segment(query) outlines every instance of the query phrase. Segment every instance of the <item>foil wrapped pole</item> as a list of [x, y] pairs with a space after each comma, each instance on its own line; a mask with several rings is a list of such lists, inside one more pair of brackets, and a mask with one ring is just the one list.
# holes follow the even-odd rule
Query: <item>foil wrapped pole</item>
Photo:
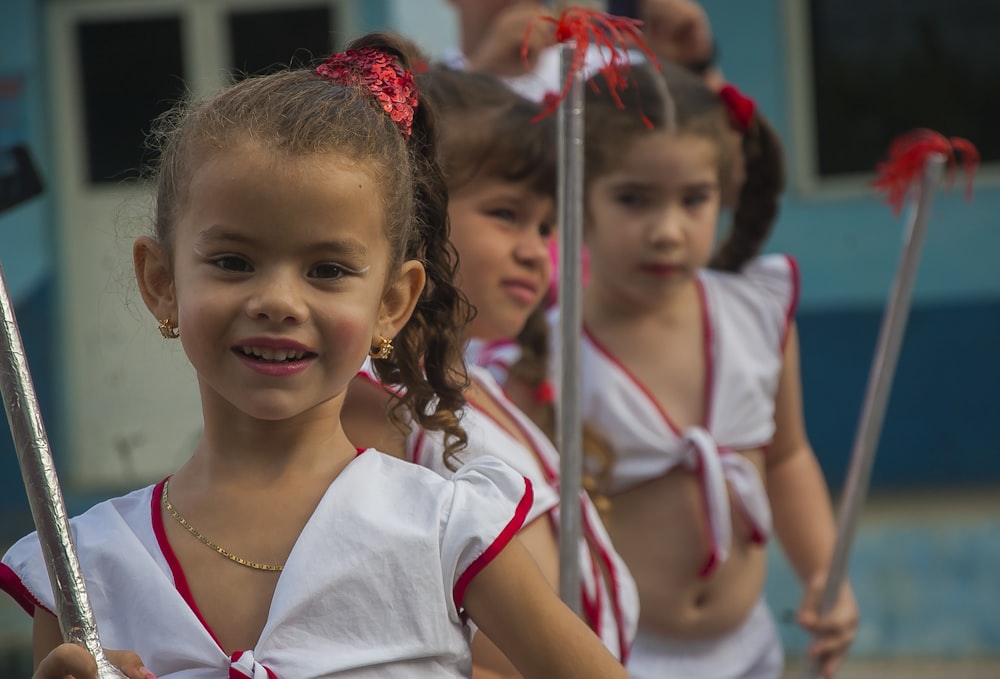
[[[871, 473], [909, 313], [917, 270], [935, 193], [940, 185], [946, 160], [943, 154], [935, 154], [928, 157], [922, 179], [914, 192], [911, 209], [904, 235], [904, 242], [895, 280], [882, 321], [858, 427], [855, 437], [848, 474], [837, 515], [837, 538], [820, 604], [820, 617], [827, 614], [835, 607], [846, 573], [848, 560], [864, 500], [868, 491]], [[813, 679], [820, 677], [819, 663], [813, 659], [806, 663], [806, 678]]]
[[575, 47], [570, 41], [559, 45], [561, 81], [569, 83], [569, 88], [558, 109], [558, 165], [559, 283], [559, 340], [561, 348], [557, 370], [560, 380], [556, 432], [557, 442], [560, 453], [560, 525], [559, 529], [560, 595], [563, 601], [580, 616], [582, 612], [580, 593], [579, 541], [582, 531], [582, 511], [580, 494], [582, 489], [583, 445], [581, 404], [582, 265], [583, 207], [583, 149], [584, 83], [582, 70], [573, 66]]
[[86, 592], [84, 580], [72, 540], [68, 518], [14, 312], [3, 271], [0, 265], [0, 365], [0, 389], [15, 446], [30, 507], [47, 566], [57, 605], [60, 625], [64, 640], [80, 643], [96, 658], [100, 679], [119, 679], [125, 677], [105, 656], [99, 638], [95, 620]]

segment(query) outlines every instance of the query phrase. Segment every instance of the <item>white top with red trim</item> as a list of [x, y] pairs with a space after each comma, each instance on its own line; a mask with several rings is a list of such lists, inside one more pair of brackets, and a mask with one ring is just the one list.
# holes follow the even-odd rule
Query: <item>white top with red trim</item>
[[[503, 549], [521, 527], [532, 503], [531, 483], [494, 459], [475, 460], [448, 480], [415, 465], [370, 450], [354, 459], [330, 486], [296, 542], [277, 583], [267, 623], [255, 648], [230, 655], [224, 652], [201, 617], [176, 558], [165, 536], [159, 500], [163, 482], [99, 504], [71, 522], [75, 542], [104, 647], [135, 650], [160, 679], [347, 677], [358, 678], [467, 677], [471, 674], [470, 631], [461, 609], [468, 583]], [[46, 569], [35, 533], [14, 544], [0, 566], [0, 586], [32, 614], [38, 605], [52, 611], [55, 607]]]
[[[699, 474], [704, 489], [711, 536], [711, 553], [702, 572], [707, 575], [727, 558], [732, 533], [728, 486], [753, 530], [755, 539], [763, 543], [771, 529], [771, 516], [767, 495], [756, 468], [738, 452], [766, 447], [774, 434], [775, 399], [783, 363], [784, 344], [798, 301], [798, 271], [794, 258], [771, 254], [751, 261], [737, 274], [702, 269], [696, 279], [702, 302], [705, 343], [706, 382], [704, 422], [681, 431], [639, 380], [586, 330], [582, 346], [582, 417], [608, 439], [615, 452], [610, 492], [619, 492], [665, 474], [677, 467]], [[559, 342], [553, 342], [553, 350], [558, 352]]]
[[[530, 480], [535, 491], [535, 502], [525, 524], [545, 513], [555, 533], [559, 526], [559, 454], [542, 431], [509, 400], [490, 373], [484, 368], [469, 365], [470, 377], [501, 407], [531, 445], [528, 449], [472, 400], [461, 413], [461, 423], [468, 436], [468, 446], [456, 455], [453, 465], [465, 470], [465, 465], [492, 456], [499, 458]], [[579, 548], [581, 579], [581, 600], [588, 623], [614, 655], [624, 662], [635, 635], [639, 611], [639, 601], [635, 583], [630, 572], [614, 548], [597, 511], [587, 494], [581, 491], [582, 519], [583, 528]], [[443, 461], [443, 438], [439, 433], [413, 429], [407, 439], [407, 458], [436, 471], [446, 478], [454, 474]]]

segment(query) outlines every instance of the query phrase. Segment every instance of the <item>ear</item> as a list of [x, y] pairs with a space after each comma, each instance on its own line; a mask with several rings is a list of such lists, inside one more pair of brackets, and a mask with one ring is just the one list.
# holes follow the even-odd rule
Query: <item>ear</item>
[[[402, 264], [395, 279], [391, 282], [382, 298], [377, 330], [382, 336], [389, 338], [395, 337], [410, 318], [424, 288], [426, 281], [426, 273], [422, 264], [416, 260], [408, 260]], [[378, 344], [378, 336], [373, 340], [373, 346]]]
[[176, 324], [177, 318], [176, 295], [169, 254], [161, 244], [149, 237], [141, 236], [133, 243], [133, 259], [137, 282], [143, 299], [147, 307], [156, 319], [168, 319]]

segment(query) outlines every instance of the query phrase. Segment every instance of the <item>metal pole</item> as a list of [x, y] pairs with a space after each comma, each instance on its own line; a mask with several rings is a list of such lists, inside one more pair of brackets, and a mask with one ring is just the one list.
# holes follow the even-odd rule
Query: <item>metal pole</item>
[[83, 644], [97, 661], [100, 679], [119, 679], [125, 676], [107, 660], [102, 648], [92, 610], [86, 593], [85, 584], [72, 540], [67, 514], [29, 370], [12, 303], [0, 264], [0, 389], [19, 461], [31, 511], [47, 566], [57, 606], [61, 631], [65, 640]]
[[[923, 243], [935, 193], [941, 180], [946, 159], [943, 155], [935, 154], [929, 158], [909, 215], [900, 262], [888, 304], [884, 313], [875, 354], [869, 376], [864, 403], [853, 447], [851, 461], [837, 518], [837, 538], [820, 604], [820, 616], [829, 613], [836, 604], [847, 569], [847, 562], [868, 486], [911, 304], [913, 288]], [[818, 662], [812, 659], [807, 665], [807, 678], [820, 677]]]
[[560, 597], [579, 616], [582, 612], [580, 593], [579, 541], [581, 536], [582, 442], [580, 365], [581, 361], [582, 306], [581, 294], [582, 280], [583, 182], [583, 75], [572, 67], [574, 48], [570, 42], [560, 45], [561, 83], [572, 77], [568, 93], [558, 108], [558, 142], [559, 164], [558, 194], [559, 248], [559, 338], [560, 346], [558, 372], [560, 379], [556, 435], [561, 458], [559, 554], [560, 558]]

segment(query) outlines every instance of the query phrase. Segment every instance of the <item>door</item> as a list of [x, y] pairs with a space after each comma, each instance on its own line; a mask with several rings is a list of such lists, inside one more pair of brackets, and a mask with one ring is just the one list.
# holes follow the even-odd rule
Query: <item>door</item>
[[61, 463], [60, 473], [78, 490], [100, 490], [140, 485], [168, 474], [188, 457], [201, 430], [200, 401], [195, 377], [178, 341], [164, 341], [139, 295], [131, 265], [131, 244], [136, 236], [151, 230], [152, 196], [139, 179], [141, 167], [155, 159], [141, 149], [152, 119], [189, 90], [195, 96], [209, 95], [242, 74], [262, 72], [283, 64], [324, 56], [354, 34], [353, 3], [343, 0], [303, 0], [293, 3], [276, 0], [55, 0], [47, 5], [47, 40], [50, 47], [51, 121], [56, 159], [56, 245], [61, 388], [59, 425], [53, 444]]

